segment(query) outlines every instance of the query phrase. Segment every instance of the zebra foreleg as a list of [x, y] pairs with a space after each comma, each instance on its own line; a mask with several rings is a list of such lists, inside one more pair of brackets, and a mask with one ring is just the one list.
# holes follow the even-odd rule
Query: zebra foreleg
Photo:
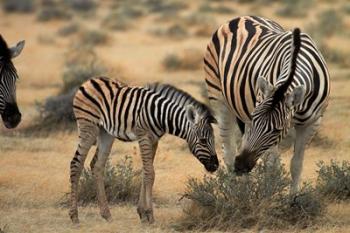
[[97, 188], [98, 202], [101, 216], [108, 221], [112, 220], [111, 219], [111, 216], [105, 191], [104, 179], [104, 175], [105, 165], [111, 150], [114, 141], [114, 137], [108, 134], [104, 131], [103, 130], [100, 134], [98, 141], [97, 157], [96, 159], [96, 154], [93, 160], [95, 159], [95, 164], [92, 165], [93, 170], [92, 171], [96, 181]]
[[240, 133], [238, 131], [236, 123], [235, 118], [231, 113], [230, 111], [224, 103], [220, 103], [219, 112], [217, 115], [219, 116], [218, 119], [220, 134], [222, 141], [223, 158], [225, 163], [227, 167], [230, 167], [234, 165], [234, 160], [236, 152], [237, 142], [238, 137]]
[[296, 136], [294, 150], [294, 154], [291, 161], [290, 168], [291, 175], [292, 179], [291, 192], [293, 194], [297, 193], [299, 189], [300, 178], [303, 166], [304, 154], [306, 146], [311, 140], [319, 126], [321, 121], [320, 117], [316, 122], [310, 125], [301, 127], [302, 126], [297, 126], [295, 127], [296, 131]]
[[89, 150], [94, 143], [96, 139], [98, 132], [98, 127], [94, 125], [89, 124], [85, 122], [78, 123], [79, 133], [79, 140], [78, 147], [72, 160], [70, 164], [70, 171], [71, 193], [71, 205], [69, 215], [73, 223], [77, 224], [79, 223], [77, 203], [78, 199], [78, 188], [79, 180], [84, 163]]
[[145, 137], [140, 140], [139, 143], [142, 160], [143, 166], [143, 179], [140, 194], [139, 201], [137, 209], [141, 222], [153, 223], [154, 219], [152, 203], [152, 190], [154, 182], [155, 176], [154, 168], [153, 163], [158, 144], [158, 139], [151, 137]]

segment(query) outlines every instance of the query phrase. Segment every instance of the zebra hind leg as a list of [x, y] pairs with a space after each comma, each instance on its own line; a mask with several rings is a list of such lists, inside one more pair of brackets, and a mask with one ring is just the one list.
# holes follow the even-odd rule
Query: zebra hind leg
[[105, 165], [111, 150], [114, 141], [114, 137], [109, 134], [103, 130], [101, 130], [98, 140], [98, 148], [90, 166], [91, 166], [93, 174], [94, 175], [97, 187], [98, 202], [101, 216], [108, 221], [112, 220], [111, 219], [111, 214], [108, 205], [108, 201], [106, 195], [104, 181], [104, 177]]
[[95, 143], [98, 132], [98, 127], [88, 122], [78, 122], [79, 137], [79, 141], [77, 149], [73, 158], [70, 164], [70, 176], [71, 190], [71, 194], [70, 198], [71, 204], [69, 212], [69, 216], [74, 224], [78, 224], [79, 223], [77, 203], [78, 201], [78, 190], [79, 180], [84, 164], [87, 155], [92, 145]]

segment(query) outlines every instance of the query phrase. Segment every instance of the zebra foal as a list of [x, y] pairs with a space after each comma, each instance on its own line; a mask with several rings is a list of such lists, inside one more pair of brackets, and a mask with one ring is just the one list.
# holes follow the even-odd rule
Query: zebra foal
[[91, 146], [97, 142], [97, 149], [90, 165], [97, 184], [98, 200], [101, 216], [107, 220], [112, 218], [108, 207], [103, 179], [105, 164], [115, 138], [124, 141], [138, 141], [143, 165], [143, 179], [137, 211], [142, 221], [154, 222], [152, 203], [152, 188], [155, 176], [153, 163], [159, 139], [166, 133], [177, 136], [186, 140], [190, 150], [194, 155], [205, 167], [207, 171], [214, 172], [218, 167], [218, 161], [215, 149], [213, 130], [211, 124], [217, 122], [205, 104], [200, 103], [186, 93], [170, 85], [152, 84], [145, 87], [133, 87], [101, 77], [92, 79], [84, 83], [77, 92], [73, 101], [73, 107], [78, 127], [79, 140], [78, 147], [70, 165], [71, 199], [70, 217], [73, 223], [78, 223], [77, 195], [79, 178], [83, 167], [86, 156]]
[[9, 48], [6, 42], [0, 34], [0, 114], [3, 122], [6, 128], [14, 128], [20, 123], [21, 119], [21, 114], [18, 108], [16, 100], [16, 80], [18, 79], [18, 75], [16, 69], [12, 63], [12, 59], [18, 56], [21, 52], [24, 46], [25, 42], [23, 41], [18, 42], [15, 46]]
[[[232, 20], [219, 27], [208, 44], [204, 60], [204, 68], [206, 72], [205, 80], [207, 85], [210, 102], [218, 115], [220, 134], [223, 140], [224, 155], [225, 163], [234, 167], [238, 173], [249, 172], [255, 165], [259, 157], [270, 148], [276, 148], [278, 143], [286, 134], [290, 127], [294, 127], [296, 131], [296, 136], [293, 156], [290, 169], [293, 182], [291, 189], [293, 193], [297, 191], [302, 168], [304, 153], [306, 145], [311, 139], [319, 125], [324, 112], [327, 106], [330, 92], [329, 75], [325, 61], [310, 37], [296, 28], [293, 32], [286, 31], [276, 22], [261, 17], [251, 16], [243, 16]], [[241, 146], [235, 159], [236, 146], [232, 139], [238, 127], [244, 133]]]

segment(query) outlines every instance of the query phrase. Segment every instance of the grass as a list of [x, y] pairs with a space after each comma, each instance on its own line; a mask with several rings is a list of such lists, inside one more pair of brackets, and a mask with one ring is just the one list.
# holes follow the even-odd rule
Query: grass
[[[123, 160], [119, 161], [114, 167], [111, 164], [109, 160], [106, 165], [104, 178], [105, 184], [105, 188], [108, 202], [111, 204], [129, 203], [136, 204], [138, 198], [141, 185], [141, 171], [137, 170], [135, 171], [133, 167], [133, 162], [131, 156], [125, 156]], [[79, 183], [78, 199], [78, 203], [83, 206], [94, 203], [97, 203], [97, 195], [96, 184], [95, 179], [90, 169], [84, 169]], [[69, 193], [67, 193], [60, 202], [60, 206], [68, 207], [69, 203]]]
[[318, 14], [317, 21], [308, 26], [308, 30], [311, 34], [313, 37], [320, 38], [324, 38], [325, 36], [329, 37], [343, 32], [344, 28], [344, 21], [343, 17], [339, 12], [338, 10], [332, 9], [326, 9]]
[[294, 195], [289, 195], [289, 189], [291, 182], [289, 175], [281, 164], [278, 156], [270, 156], [270, 158], [265, 157], [262, 163], [258, 164], [250, 175], [237, 176], [232, 169], [221, 169], [216, 176], [206, 176], [201, 180], [191, 178], [188, 182], [184, 197], [192, 201], [190, 205], [184, 208], [184, 214], [175, 227], [181, 230], [209, 230], [211, 229], [229, 231], [238, 231], [246, 228], [250, 229], [256, 227], [260, 229], [283, 229], [296, 226], [302, 228], [313, 225], [319, 219], [324, 215], [324, 206], [318, 197], [316, 190], [309, 185], [304, 184], [299, 192]]
[[327, 165], [322, 161], [318, 163], [318, 167], [317, 190], [324, 196], [331, 199], [342, 200], [350, 200], [350, 162], [345, 160], [341, 162], [338, 162], [334, 160], [331, 160], [330, 164]]
[[35, 9], [35, 2], [32, 0], [4, 0], [1, 2], [3, 10], [6, 12], [12, 13], [13, 12], [26, 13], [30, 13], [34, 11]]
[[104, 45], [108, 43], [109, 37], [107, 32], [100, 30], [84, 30], [86, 31], [82, 31], [80, 35], [81, 41], [80, 43], [85, 44], [83, 45], [89, 46]]
[[92, 11], [96, 9], [97, 5], [97, 3], [93, 0], [68, 0], [67, 3], [70, 7], [72, 9], [76, 11], [83, 12]]

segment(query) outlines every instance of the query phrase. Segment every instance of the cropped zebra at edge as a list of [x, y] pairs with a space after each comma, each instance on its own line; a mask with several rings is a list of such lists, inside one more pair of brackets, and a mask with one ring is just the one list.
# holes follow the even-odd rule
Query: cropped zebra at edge
[[103, 218], [110, 220], [111, 216], [108, 206], [105, 191], [103, 177], [105, 164], [115, 138], [124, 141], [138, 141], [143, 165], [143, 179], [137, 211], [142, 221], [153, 222], [152, 191], [155, 173], [153, 163], [159, 139], [167, 133], [177, 136], [186, 140], [190, 150], [209, 172], [214, 172], [219, 166], [215, 149], [214, 136], [211, 124], [216, 122], [207, 106], [197, 101], [188, 94], [172, 86], [157, 83], [148, 85], [144, 87], [132, 87], [115, 80], [114, 81], [101, 77], [91, 79], [83, 84], [78, 90], [73, 101], [73, 108], [78, 127], [79, 140], [78, 147], [70, 165], [71, 199], [70, 217], [74, 223], [78, 223], [77, 195], [79, 178], [88, 152], [91, 146], [97, 142], [97, 148], [94, 156], [90, 164], [93, 173], [96, 179], [100, 212]]
[[2, 118], [4, 125], [8, 128], [14, 128], [20, 123], [21, 119], [21, 114], [18, 108], [16, 100], [16, 83], [18, 76], [16, 69], [12, 63], [12, 59], [18, 56], [21, 52], [24, 46], [24, 41], [18, 42], [16, 46], [12, 47], [8, 47], [6, 42], [0, 34], [0, 114]]
[[[292, 31], [286, 31], [277, 23], [265, 18], [254, 16], [242, 16], [234, 19], [220, 26], [213, 36], [207, 47], [204, 59], [205, 80], [207, 85], [210, 102], [218, 117], [220, 132], [223, 142], [225, 164], [234, 165], [237, 172], [249, 172], [255, 165], [258, 158], [267, 150], [274, 148], [292, 126], [296, 129], [295, 149], [291, 164], [291, 173], [293, 181], [292, 192], [297, 190], [301, 172], [305, 146], [311, 139], [320, 122], [328, 103], [330, 90], [329, 75], [325, 61], [310, 37], [298, 29]], [[237, 139], [241, 133], [244, 133], [240, 149], [236, 151]]]

